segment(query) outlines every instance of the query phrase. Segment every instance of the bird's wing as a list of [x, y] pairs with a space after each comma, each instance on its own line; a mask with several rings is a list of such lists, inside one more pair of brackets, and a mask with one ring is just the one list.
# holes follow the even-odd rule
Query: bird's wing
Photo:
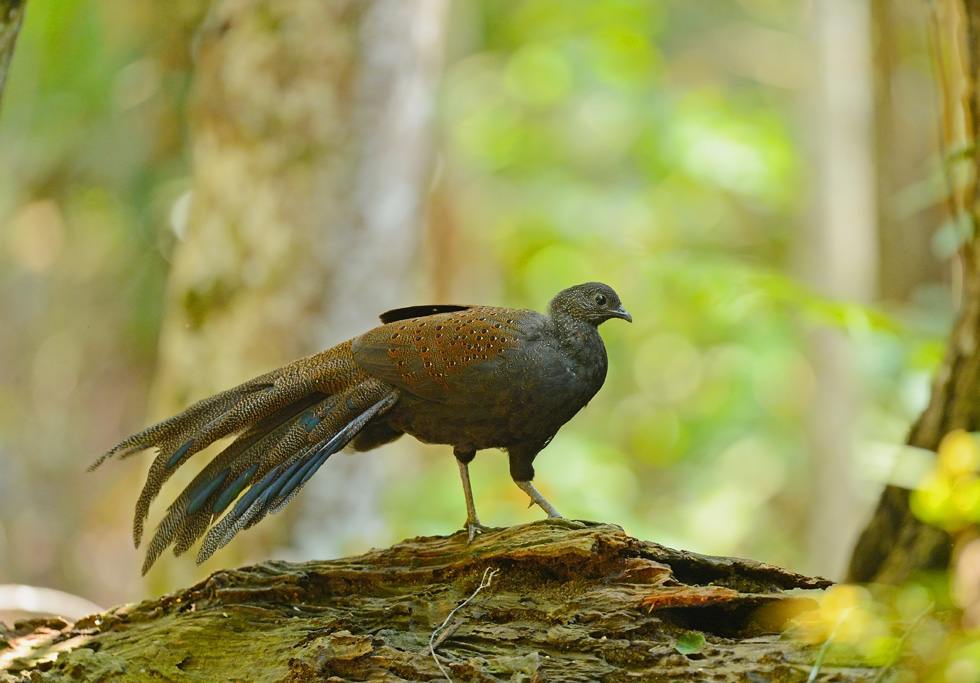
[[466, 305], [434, 304], [436, 305], [418, 305], [389, 310], [379, 316], [382, 323], [386, 324], [398, 321], [406, 320], [419, 317], [425, 317], [437, 314], [463, 311], [473, 307]]
[[372, 376], [410, 393], [432, 400], [446, 400], [459, 381], [472, 385], [483, 381], [496, 370], [501, 354], [524, 344], [529, 321], [535, 323], [544, 316], [533, 311], [474, 306], [456, 310], [397, 320], [374, 329], [354, 339], [351, 345], [355, 363]]

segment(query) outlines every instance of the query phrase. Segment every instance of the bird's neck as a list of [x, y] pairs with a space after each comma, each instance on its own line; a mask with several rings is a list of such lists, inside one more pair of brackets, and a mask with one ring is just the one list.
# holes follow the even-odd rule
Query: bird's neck
[[597, 354], [605, 356], [603, 343], [596, 326], [588, 322], [559, 311], [552, 311], [551, 319], [555, 329], [556, 336], [562, 346], [574, 357], [593, 362]]

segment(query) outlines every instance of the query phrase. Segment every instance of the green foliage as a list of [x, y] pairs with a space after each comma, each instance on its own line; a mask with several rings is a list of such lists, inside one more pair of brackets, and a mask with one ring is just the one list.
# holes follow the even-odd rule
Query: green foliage
[[945, 572], [918, 577], [900, 586], [875, 586], [871, 589], [847, 584], [834, 586], [821, 596], [817, 609], [805, 612], [787, 626], [786, 635], [814, 647], [814, 664], [809, 676], [815, 681], [825, 667], [837, 665], [861, 665], [880, 668], [875, 680], [942, 682], [980, 680], [980, 632], [974, 623], [964, 622], [963, 607]]
[[[0, 120], [0, 318], [0, 471], [0, 562], [9, 581], [52, 585], [96, 597], [104, 567], [90, 557], [119, 558], [102, 535], [107, 520], [124, 514], [123, 496], [85, 479], [84, 466], [128, 425], [145, 419], [145, 396], [153, 373], [167, 267], [167, 225], [171, 204], [189, 186], [182, 139], [187, 68], [183, 2], [156, 9], [149, 3], [61, 1], [30, 3], [13, 62]], [[120, 590], [119, 572], [113, 572], [113, 591]], [[168, 52], [178, 42], [183, 52]]]
[[938, 450], [938, 456], [934, 461], [934, 465], [920, 480], [910, 499], [910, 507], [919, 518], [928, 523], [952, 532], [968, 529], [980, 522], [980, 449], [976, 435], [960, 430], [955, 430], [945, 436]]
[[[691, 3], [529, 1], [466, 3], [456, 21], [478, 22], [472, 43], [458, 48], [446, 71], [438, 120], [444, 134], [445, 194], [472, 255], [461, 256], [458, 299], [488, 298], [469, 275], [487, 273], [489, 256], [503, 283], [504, 301], [540, 308], [556, 290], [592, 278], [613, 284], [635, 319], [632, 326], [610, 323], [602, 327], [611, 360], [605, 389], [562, 431], [535, 464], [543, 492], [566, 516], [615, 520], [634, 534], [707, 552], [744, 555], [796, 565], [803, 551], [798, 531], [807, 512], [810, 471], [807, 436], [819, 379], [810, 360], [813, 332], [827, 327], [846, 333], [860, 354], [859, 383], [870, 387], [859, 440], [897, 442], [920, 405], [926, 375], [941, 356], [938, 328], [893, 312], [826, 297], [791, 276], [812, 189], [800, 132], [798, 93], [771, 83], [769, 62], [750, 47], [738, 58], [759, 59], [748, 68], [723, 46], [750, 44], [760, 32], [798, 50], [805, 27], [789, 2]], [[497, 455], [485, 454], [472, 467], [483, 522], [505, 524], [534, 518], [536, 511], [524, 512]], [[445, 467], [407, 474], [425, 491], [439, 491], [438, 517], [459, 509], [453, 471]], [[393, 513], [414, 499], [399, 486], [391, 487]], [[394, 513], [395, 535], [419, 531]]]
[[[584, 280], [606, 280], [618, 290], [636, 322], [604, 325], [611, 363], [606, 386], [589, 407], [563, 430], [536, 463], [540, 490], [567, 516], [617, 521], [634, 535], [707, 552], [744, 555], [799, 566], [809, 483], [806, 434], [819, 379], [809, 358], [813, 332], [829, 327], [845, 332], [858, 351], [858, 383], [868, 388], [858, 439], [896, 443], [922, 404], [925, 384], [942, 353], [941, 335], [949, 316], [946, 291], [936, 291], [911, 315], [826, 298], [792, 277], [812, 188], [799, 100], [808, 85], [800, 49], [807, 29], [797, 3], [781, 0], [658, 2], [618, 0], [458, 0], [452, 4], [451, 47], [436, 112], [440, 151], [439, 195], [460, 244], [450, 271], [452, 298], [541, 308], [558, 289]], [[77, 483], [84, 465], [130, 426], [142, 423], [154, 364], [172, 230], [169, 221], [189, 187], [186, 132], [192, 39], [203, 4], [61, 0], [30, 3], [0, 118], [0, 215], [0, 315], [0, 465], [0, 561], [12, 581], [45, 582], [80, 591], [99, 583], [118, 600], [118, 587], [104, 581], [128, 560], [135, 580], [139, 559], [118, 532], [106, 540], [104, 525], [127, 514], [140, 468], [115, 489]], [[432, 449], [429, 463], [384, 452], [374, 455], [396, 483], [385, 494], [387, 528], [371, 537], [377, 543], [424, 533], [446, 533], [464, 519], [457, 473], [447, 449]], [[540, 518], [512, 484], [500, 453], [485, 453], [472, 465], [475, 496], [484, 523], [500, 525]], [[916, 212], [942, 192], [937, 174], [895, 200], [901, 211]], [[939, 248], [954, 249], [962, 233], [953, 224], [938, 235]], [[71, 498], [75, 515], [37, 501]], [[759, 35], [786, 47], [771, 60]]]

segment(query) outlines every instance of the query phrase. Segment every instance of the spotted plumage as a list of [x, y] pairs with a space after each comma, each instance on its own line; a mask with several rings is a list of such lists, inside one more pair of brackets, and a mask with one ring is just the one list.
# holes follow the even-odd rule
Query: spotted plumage
[[204, 536], [197, 558], [200, 563], [239, 533], [287, 504], [332, 454], [351, 444], [355, 450], [369, 450], [407, 433], [424, 442], [453, 445], [463, 484], [470, 538], [481, 529], [470, 490], [468, 464], [479, 450], [492, 447], [508, 450], [512, 478], [550, 517], [560, 516], [531, 484], [533, 459], [563, 425], [592, 398], [604, 381], [608, 359], [596, 326], [611, 318], [631, 319], [613, 290], [602, 283], [587, 283], [561, 291], [550, 303], [548, 316], [533, 311], [481, 306], [434, 305], [397, 309], [381, 315], [382, 325], [335, 347], [297, 361], [197, 403], [181, 413], [122, 441], [95, 462], [91, 470], [113, 455], [123, 458], [152, 447], [158, 450], [135, 508], [134, 541], [139, 546], [151, 503], [177, 468], [216, 440], [235, 435], [234, 442], [212, 458], [170, 506], [148, 545], [144, 574], [169, 545], [179, 555]]

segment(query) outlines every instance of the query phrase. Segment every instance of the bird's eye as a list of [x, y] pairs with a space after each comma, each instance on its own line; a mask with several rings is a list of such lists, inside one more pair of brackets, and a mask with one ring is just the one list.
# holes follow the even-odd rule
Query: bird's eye
[[597, 293], [594, 298], [595, 303], [600, 306], [604, 306], [607, 302], [607, 299], [602, 293]]

